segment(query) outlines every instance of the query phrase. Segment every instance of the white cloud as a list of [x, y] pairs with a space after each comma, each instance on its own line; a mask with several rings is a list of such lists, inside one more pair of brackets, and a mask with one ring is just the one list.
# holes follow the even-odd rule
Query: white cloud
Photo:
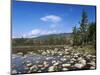
[[39, 19], [43, 20], [41, 21], [48, 22], [57, 23], [61, 21], [62, 20], [61, 17], [54, 15], [47, 15], [49, 16], [45, 16]]
[[37, 37], [43, 35], [56, 34], [60, 33], [60, 31], [56, 30], [46, 30], [38, 29], [34, 29], [32, 30], [28, 33], [23, 35], [24, 38], [28, 38]]
[[40, 34], [41, 30], [37, 29], [32, 30], [29, 34], [30, 35], [31, 34], [35, 35]]
[[29, 37], [37, 37], [37, 35], [39, 35], [41, 31], [40, 29], [35, 29], [31, 30], [29, 33], [23, 34], [23, 36], [24, 38]]

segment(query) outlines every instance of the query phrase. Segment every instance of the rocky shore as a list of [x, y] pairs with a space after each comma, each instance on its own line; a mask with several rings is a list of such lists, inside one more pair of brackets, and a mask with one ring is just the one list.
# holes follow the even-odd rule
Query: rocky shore
[[[27, 52], [29, 53], [24, 55], [23, 54], [22, 52], [18, 52], [18, 53], [12, 55], [12, 74], [17, 74], [30, 73], [34, 73], [49, 72], [67, 71], [80, 70], [92, 70], [96, 69], [96, 56], [94, 55], [89, 54], [85, 53], [84, 55], [84, 53], [74, 52], [73, 48], [71, 47], [63, 47], [65, 48], [57, 49], [59, 48], [45, 50], [38, 50], [38, 51], [40, 55], [38, 55], [32, 51], [31, 52]], [[18, 63], [21, 64], [17, 66], [16, 64]], [[19, 57], [20, 55], [20, 59], [19, 61], [18, 60], [19, 59], [18, 55]], [[18, 62], [16, 62], [15, 61], [16, 59]], [[37, 56], [35, 57], [32, 56]], [[19, 68], [22, 67], [21, 69]], [[21, 60], [23, 61], [20, 61]]]

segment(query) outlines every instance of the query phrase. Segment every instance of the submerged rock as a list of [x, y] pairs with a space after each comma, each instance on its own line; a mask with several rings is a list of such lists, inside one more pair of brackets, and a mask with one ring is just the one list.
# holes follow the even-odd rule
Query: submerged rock
[[38, 70], [38, 72], [43, 72], [40, 70]]
[[29, 70], [29, 67], [26, 67], [25, 65], [24, 70]]
[[52, 64], [56, 63], [56, 60], [52, 60]]
[[17, 74], [17, 70], [13, 69], [15, 70], [12, 70], [12, 74]]
[[64, 61], [68, 60], [65, 58], [61, 58], [60, 60], [64, 62]]

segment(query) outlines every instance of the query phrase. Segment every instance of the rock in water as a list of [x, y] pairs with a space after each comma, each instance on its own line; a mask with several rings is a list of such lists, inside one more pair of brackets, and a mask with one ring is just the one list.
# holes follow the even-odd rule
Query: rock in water
[[76, 64], [73, 66], [79, 69], [83, 68], [85, 66], [82, 64], [76, 63], [78, 64]]
[[16, 53], [19, 55], [23, 55], [23, 53], [21, 52]]
[[61, 70], [66, 71], [68, 70], [68, 68], [64, 68]]
[[85, 66], [86, 64], [86, 60], [83, 59], [78, 62], [82, 64]]
[[72, 65], [70, 64], [62, 64], [63, 67], [70, 67]]
[[45, 55], [48, 54], [44, 51], [43, 53], [42, 51], [42, 55]]
[[47, 61], [44, 61], [43, 63], [44, 67], [48, 67], [49, 65]]
[[29, 63], [25, 65], [28, 67], [32, 66], [32, 63]]
[[96, 67], [92, 66], [91, 65], [90, 70], [94, 70], [95, 68]]
[[38, 68], [36, 65], [32, 65], [34, 66], [31, 66], [28, 72], [28, 73], [35, 72], [39, 69]]
[[52, 60], [52, 64], [56, 63], [56, 60]]
[[17, 74], [17, 70], [12, 70], [12, 74]]
[[49, 67], [48, 71], [50, 72], [54, 71], [54, 66], [50, 66], [52, 67]]
[[59, 62], [57, 62], [52, 65], [56, 66], [59, 65]]
[[90, 61], [92, 62], [88, 63], [86, 63], [92, 66], [95, 66], [95, 62]]
[[40, 64], [40, 65], [37, 66], [40, 68], [42, 68], [44, 66]]
[[64, 62], [64, 61], [68, 60], [65, 58], [61, 58], [60, 60]]

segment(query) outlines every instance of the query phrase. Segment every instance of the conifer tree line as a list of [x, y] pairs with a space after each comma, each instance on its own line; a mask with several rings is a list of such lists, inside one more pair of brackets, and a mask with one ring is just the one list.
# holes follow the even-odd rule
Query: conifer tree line
[[80, 27], [78, 27], [74, 26], [73, 29], [73, 36], [72, 34], [73, 38], [73, 45], [94, 45], [95, 47], [96, 43], [96, 22], [89, 23], [88, 20], [88, 16], [86, 11], [84, 9], [82, 12], [81, 20], [79, 24], [80, 24]]

